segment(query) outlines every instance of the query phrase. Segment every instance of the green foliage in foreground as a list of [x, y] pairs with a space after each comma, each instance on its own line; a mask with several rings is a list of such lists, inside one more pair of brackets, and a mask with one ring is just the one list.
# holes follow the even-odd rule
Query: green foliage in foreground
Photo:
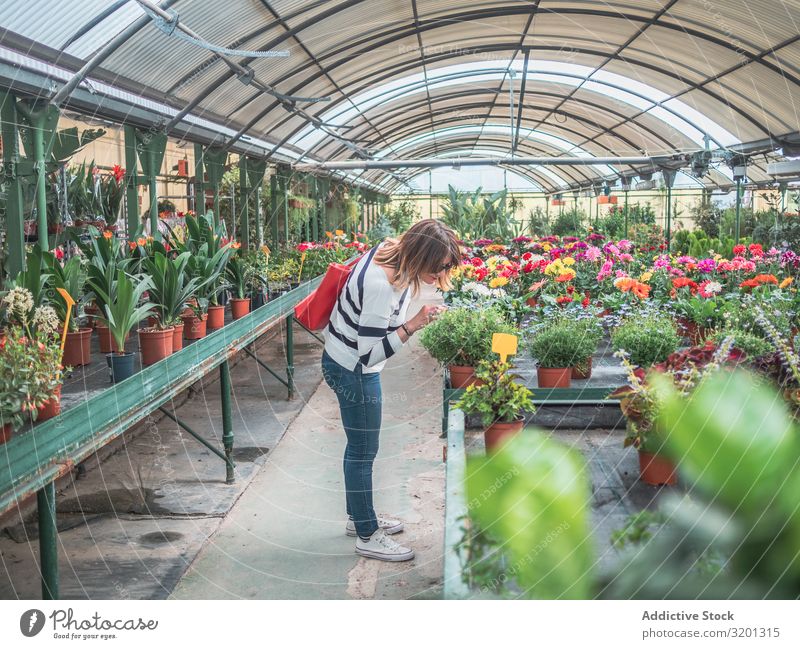
[[603, 576], [595, 575], [589, 530], [590, 492], [582, 460], [572, 451], [538, 433], [525, 433], [509, 441], [490, 456], [468, 461], [467, 486], [470, 519], [496, 538], [505, 558], [500, 577], [512, 576], [524, 596], [537, 598], [690, 599], [795, 599], [800, 593], [800, 508], [796, 505], [800, 486], [800, 437], [783, 399], [771, 388], [745, 372], [721, 372], [705, 381], [688, 397], [680, 394], [668, 379], [652, 378], [663, 404], [657, 424], [668, 456], [676, 462], [688, 495], [669, 493], [660, 501], [663, 520], [637, 520], [621, 534], [633, 546], [619, 570]]

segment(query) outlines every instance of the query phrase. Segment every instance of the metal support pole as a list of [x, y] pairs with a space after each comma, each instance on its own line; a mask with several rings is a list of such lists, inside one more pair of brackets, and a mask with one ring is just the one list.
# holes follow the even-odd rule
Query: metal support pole
[[158, 204], [157, 181], [157, 177], [152, 175], [149, 179], [150, 209], [150, 228], [151, 234], [155, 239], [159, 239], [159, 223]]
[[270, 177], [270, 220], [271, 242], [273, 247], [277, 246], [278, 240], [278, 198], [279, 186], [277, 174], [273, 173]]
[[47, 600], [54, 600], [59, 598], [59, 584], [57, 546], [57, 528], [56, 521], [55, 488], [54, 482], [50, 482], [37, 492], [37, 498], [39, 533], [40, 563], [42, 599]]
[[671, 248], [671, 227], [672, 205], [672, 189], [671, 185], [667, 187], [666, 223], [666, 228], [667, 252], [670, 252]]
[[628, 235], [629, 223], [629, 202], [628, 204], [629, 196], [629, 191], [625, 189], [624, 194], [624, 210], [625, 214], [624, 229], [624, 235], [626, 239], [628, 238], [629, 234]]
[[736, 201], [735, 224], [735, 243], [738, 244], [740, 240], [740, 221], [741, 217], [742, 195], [742, 178], [737, 176], [736, 183]]
[[44, 150], [44, 114], [35, 110], [31, 115], [31, 126], [34, 148], [34, 167], [36, 174], [36, 201], [39, 243], [42, 250], [49, 250], [47, 214], [46, 208], [47, 204], [45, 183], [46, 177], [46, 170]]
[[[246, 156], [240, 156], [239, 163], [240, 189], [242, 203], [240, 210], [240, 227], [239, 240], [244, 250], [250, 250], [249, 214], [249, 182], [247, 171], [248, 168]], [[235, 190], [235, 187], [231, 187], [232, 194]]]
[[206, 210], [205, 203], [204, 151], [201, 144], [194, 143], [194, 165], [195, 187], [195, 199], [194, 210], [197, 215], [204, 214]]
[[319, 211], [318, 184], [317, 179], [312, 177], [313, 183], [314, 207], [312, 214], [312, 241], [317, 242], [319, 239]]
[[287, 377], [288, 399], [293, 399], [295, 390], [294, 379], [293, 327], [294, 317], [294, 313], [290, 313], [285, 319], [286, 325], [286, 341]]
[[124, 131], [124, 142], [126, 166], [125, 183], [126, 181], [126, 206], [127, 228], [127, 239], [134, 242], [141, 224], [140, 220], [138, 198], [137, 156], [136, 151], [136, 136], [134, 127], [125, 124]]
[[226, 484], [232, 484], [234, 481], [233, 460], [232, 456], [234, 440], [232, 421], [231, 396], [231, 383], [229, 363], [227, 359], [220, 365], [220, 379], [222, 414], [223, 436], [222, 440], [226, 459]]
[[20, 146], [15, 95], [7, 93], [0, 93], [0, 126], [2, 134], [3, 148], [3, 161], [6, 177], [10, 181], [7, 186], [6, 203], [6, 246], [8, 257], [8, 272], [10, 277], [14, 277], [25, 268], [24, 221], [23, 195], [21, 182], [18, 170], [18, 164], [20, 160]]
[[253, 193], [255, 205], [254, 204], [255, 226], [256, 230], [255, 235], [256, 244], [259, 248], [264, 243], [262, 223], [261, 199], [263, 178], [254, 189]]

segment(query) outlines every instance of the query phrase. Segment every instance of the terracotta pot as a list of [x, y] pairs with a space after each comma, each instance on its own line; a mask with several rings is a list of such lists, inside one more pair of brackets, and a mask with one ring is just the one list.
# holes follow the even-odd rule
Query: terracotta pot
[[577, 365], [572, 368], [571, 375], [571, 379], [580, 380], [590, 379], [592, 372], [592, 357], [588, 357], [585, 363], [582, 367]]
[[524, 418], [513, 422], [497, 422], [488, 427], [484, 432], [485, 445], [487, 452], [493, 451], [506, 441], [519, 433], [524, 428]]
[[242, 299], [238, 298], [232, 298], [230, 301], [232, 317], [235, 320], [247, 315], [250, 311], [250, 298], [246, 298]]
[[12, 425], [9, 423], [4, 425], [0, 429], [0, 444], [3, 444], [10, 440], [12, 433]]
[[537, 374], [538, 387], [543, 388], [569, 388], [571, 385], [571, 380], [572, 368], [548, 368], [538, 367]]
[[482, 385], [484, 382], [476, 378], [474, 372], [474, 367], [470, 366], [451, 365], [447, 367], [449, 368], [451, 388], [465, 388], [471, 385]]
[[183, 347], [183, 334], [185, 325], [182, 321], [180, 324], [175, 324], [173, 327], [173, 345], [172, 349], [174, 353], [181, 350]]
[[640, 477], [642, 481], [648, 484], [656, 486], [661, 485], [677, 485], [676, 467], [670, 460], [659, 455], [639, 450]]
[[207, 328], [210, 330], [216, 330], [222, 328], [224, 324], [225, 306], [213, 305], [208, 308]]
[[59, 415], [61, 411], [60, 399], [61, 393], [61, 387], [60, 385], [54, 390], [53, 397], [41, 405], [37, 410], [37, 422], [45, 421], [53, 418]]
[[163, 359], [172, 354], [174, 329], [171, 327], [164, 329], [159, 329], [151, 330], [139, 329], [140, 350], [142, 355], [142, 365], [147, 366], [151, 365]]
[[[120, 351], [116, 342], [111, 334], [110, 329], [102, 323], [97, 322], [95, 328], [98, 333], [99, 339], [100, 352], [104, 354], [113, 353], [119, 353]], [[130, 334], [127, 334], [125, 340], [126, 342], [130, 339]]]
[[88, 327], [75, 332], [67, 332], [62, 359], [62, 365], [66, 367], [76, 367], [91, 364], [91, 341], [92, 329]]
[[184, 337], [188, 340], [195, 340], [203, 338], [206, 336], [208, 315], [204, 314], [199, 318], [193, 313], [189, 316], [183, 316], [182, 318], [184, 325]]
[[96, 305], [92, 304], [93, 305], [86, 306], [84, 310], [87, 318], [87, 326], [94, 329], [96, 325], [96, 316], [100, 314], [100, 310]]

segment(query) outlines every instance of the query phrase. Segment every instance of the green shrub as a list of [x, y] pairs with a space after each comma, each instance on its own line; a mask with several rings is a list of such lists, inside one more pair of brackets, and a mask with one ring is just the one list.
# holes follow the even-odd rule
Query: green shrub
[[553, 321], [546, 323], [537, 329], [530, 335], [527, 345], [531, 354], [542, 368], [565, 368], [572, 367], [583, 361], [595, 351], [598, 340], [588, 325], [581, 320], [573, 320], [565, 318], [560, 318]]
[[763, 338], [754, 333], [740, 330], [725, 329], [715, 332], [710, 339], [717, 344], [721, 344], [723, 340], [731, 336], [734, 338], [734, 347], [742, 351], [750, 358], [756, 358], [770, 353], [774, 351], [773, 345]]
[[562, 210], [556, 217], [552, 226], [552, 233], [559, 236], [574, 235], [582, 234], [584, 229], [583, 224], [586, 220], [586, 216], [583, 211], [573, 207], [574, 208]]
[[678, 348], [680, 341], [674, 322], [670, 316], [648, 315], [634, 315], [626, 320], [612, 332], [612, 346], [617, 350], [623, 350], [629, 354], [631, 363], [646, 368], [663, 361]]
[[505, 320], [499, 311], [492, 309], [485, 309], [461, 307], [449, 309], [441, 314], [436, 320], [423, 329], [420, 335], [420, 344], [438, 361], [444, 365], [453, 365], [476, 366], [481, 360], [491, 360], [494, 356], [491, 350], [493, 333], [501, 333], [518, 334], [517, 330]]

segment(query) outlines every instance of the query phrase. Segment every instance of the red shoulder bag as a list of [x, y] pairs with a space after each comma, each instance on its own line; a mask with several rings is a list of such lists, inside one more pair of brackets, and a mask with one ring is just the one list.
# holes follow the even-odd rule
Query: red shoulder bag
[[312, 331], [322, 330], [328, 324], [337, 299], [353, 267], [361, 260], [360, 256], [348, 264], [330, 263], [328, 269], [319, 286], [310, 294], [295, 306], [295, 317], [303, 326]]

